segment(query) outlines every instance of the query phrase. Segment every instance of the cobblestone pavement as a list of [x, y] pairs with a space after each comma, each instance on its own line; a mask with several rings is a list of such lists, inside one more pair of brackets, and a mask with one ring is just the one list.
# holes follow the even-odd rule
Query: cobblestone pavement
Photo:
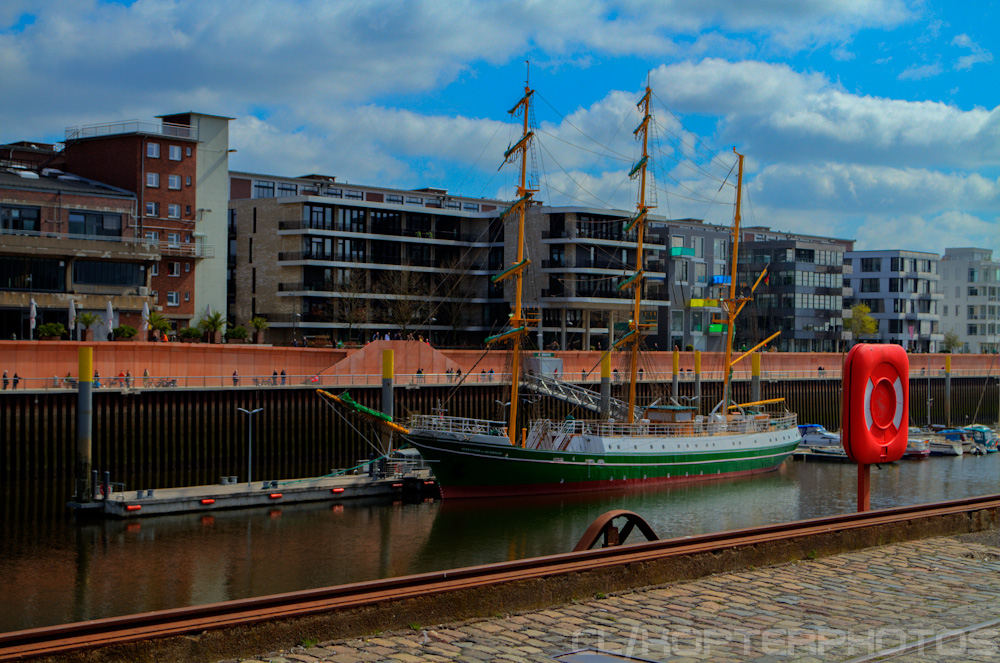
[[[912, 663], [1000, 661], [1000, 550], [983, 537], [973, 540], [942, 538], [891, 545], [819, 559], [708, 577], [698, 580], [604, 596], [555, 608], [453, 624], [421, 627], [348, 640], [321, 642], [248, 660], [264, 663], [345, 663], [376, 661], [415, 663], [422, 661], [504, 662], [547, 661], [563, 653], [591, 648], [645, 660], [682, 662], [885, 661]], [[893, 648], [925, 640], [925, 647], [893, 653]]]

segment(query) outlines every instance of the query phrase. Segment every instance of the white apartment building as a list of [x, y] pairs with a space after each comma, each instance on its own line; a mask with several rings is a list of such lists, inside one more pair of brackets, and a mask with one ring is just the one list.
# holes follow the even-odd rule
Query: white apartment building
[[955, 332], [962, 344], [961, 351], [969, 353], [997, 353], [1000, 330], [1000, 262], [993, 259], [991, 250], [979, 248], [947, 248], [940, 262], [941, 285], [945, 300], [942, 304], [941, 318], [941, 332]]

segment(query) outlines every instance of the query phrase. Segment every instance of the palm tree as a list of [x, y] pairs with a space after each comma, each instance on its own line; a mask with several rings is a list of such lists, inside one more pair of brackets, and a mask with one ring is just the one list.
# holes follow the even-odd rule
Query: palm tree
[[222, 334], [225, 330], [227, 323], [222, 312], [215, 311], [202, 318], [198, 324], [198, 328], [208, 336], [211, 343], [221, 343]]
[[83, 327], [84, 331], [81, 341], [93, 341], [93, 337], [94, 333], [91, 327], [101, 324], [103, 321], [99, 315], [89, 312], [84, 312], [77, 315], [76, 322]]
[[171, 322], [161, 313], [157, 311], [149, 312], [147, 319], [147, 322], [152, 330], [160, 334], [166, 335], [171, 330]]

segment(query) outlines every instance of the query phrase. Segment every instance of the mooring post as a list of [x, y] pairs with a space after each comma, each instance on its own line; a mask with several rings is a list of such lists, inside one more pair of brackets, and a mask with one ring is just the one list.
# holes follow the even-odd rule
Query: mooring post
[[859, 463], [858, 468], [857, 497], [858, 512], [866, 512], [870, 510], [870, 465]]
[[391, 349], [384, 349], [382, 355], [382, 392], [381, 396], [382, 412], [391, 418], [394, 414], [394, 351]]
[[760, 353], [755, 353], [751, 355], [752, 372], [751, 385], [751, 402], [758, 402], [761, 400], [760, 385], [761, 361]]
[[601, 359], [600, 406], [600, 418], [607, 418], [610, 413], [611, 383], [611, 362], [609, 353], [604, 353]]
[[93, 368], [93, 349], [90, 345], [78, 349], [78, 402], [77, 435], [74, 473], [75, 483], [75, 501], [79, 503], [89, 503], [92, 499], [91, 472], [92, 458], [92, 417], [93, 407], [92, 398]]
[[679, 348], [675, 345], [673, 352], [673, 360], [672, 369], [673, 373], [672, 380], [672, 397], [675, 402], [679, 402], [679, 377], [680, 353]]
[[701, 352], [698, 350], [694, 350], [694, 392], [693, 394], [694, 402], [698, 407], [700, 412], [701, 400]]
[[945, 418], [947, 427], [951, 427], [951, 355], [948, 353], [945, 357], [945, 406], [946, 414]]
[[[384, 349], [382, 353], [382, 391], [381, 396], [382, 412], [389, 417], [394, 417], [394, 351], [391, 349]], [[386, 429], [381, 434], [381, 446], [384, 451], [391, 453], [391, 435]]]

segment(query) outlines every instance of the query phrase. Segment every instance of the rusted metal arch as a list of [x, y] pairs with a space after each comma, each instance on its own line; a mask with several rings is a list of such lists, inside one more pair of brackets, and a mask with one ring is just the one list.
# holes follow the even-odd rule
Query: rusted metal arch
[[[623, 544], [636, 526], [645, 537], [647, 541], [655, 541], [660, 540], [647, 522], [640, 516], [631, 511], [618, 509], [606, 512], [593, 521], [574, 548], [574, 552], [590, 550], [602, 536], [604, 548]], [[613, 521], [620, 518], [625, 518], [627, 522], [620, 531], [613, 525]]]

